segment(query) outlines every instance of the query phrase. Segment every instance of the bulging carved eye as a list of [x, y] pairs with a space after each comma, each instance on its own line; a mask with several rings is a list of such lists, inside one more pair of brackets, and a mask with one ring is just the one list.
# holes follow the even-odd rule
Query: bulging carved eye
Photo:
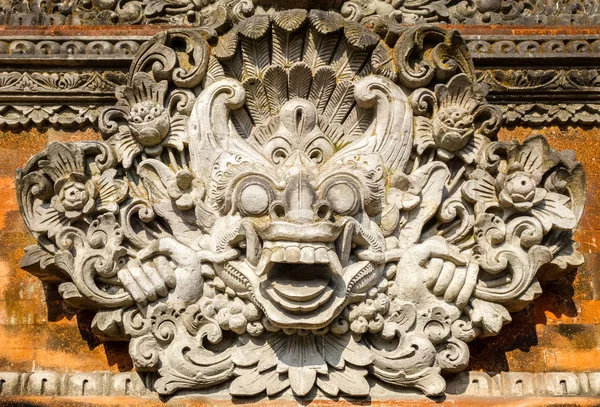
[[360, 195], [354, 184], [344, 180], [337, 181], [328, 188], [325, 195], [326, 200], [328, 201], [333, 212], [342, 215], [354, 215], [359, 207]]
[[243, 186], [239, 193], [238, 204], [238, 208], [243, 216], [260, 216], [266, 213], [272, 198], [271, 194], [265, 185], [259, 182], [249, 183]]

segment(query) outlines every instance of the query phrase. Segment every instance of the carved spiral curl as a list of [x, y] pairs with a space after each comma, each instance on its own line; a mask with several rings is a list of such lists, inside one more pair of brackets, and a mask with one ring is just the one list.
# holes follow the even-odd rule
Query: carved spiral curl
[[468, 364], [470, 352], [466, 343], [455, 338], [451, 338], [439, 348], [436, 357], [436, 364], [443, 370], [447, 372], [456, 372], [464, 370]]
[[151, 335], [146, 335], [141, 337], [132, 339], [129, 346], [129, 352], [132, 357], [132, 360], [138, 371], [155, 371], [158, 367], [160, 358], [161, 350], [156, 341]]
[[155, 338], [160, 342], [164, 344], [167, 344], [173, 341], [176, 336], [178, 331], [177, 326], [175, 319], [176, 318], [172, 312], [167, 311], [163, 311], [156, 319], [152, 327], [152, 332]]
[[150, 319], [144, 317], [140, 311], [137, 307], [133, 308], [130, 308], [124, 311], [123, 316], [123, 325], [126, 333], [134, 337], [139, 337], [145, 334], [149, 331], [150, 327]]
[[423, 328], [424, 333], [425, 333], [430, 341], [435, 344], [443, 342], [450, 334], [450, 326], [447, 322], [439, 320], [433, 319], [426, 322]]
[[[433, 81], [436, 75], [449, 77], [456, 73], [464, 72], [474, 79], [474, 68], [466, 44], [455, 31], [447, 31], [441, 28], [430, 26], [416, 26], [403, 32], [394, 50], [396, 63], [399, 74], [399, 79], [402, 84], [410, 89], [414, 89], [427, 86]], [[431, 49], [429, 44], [435, 44]]]

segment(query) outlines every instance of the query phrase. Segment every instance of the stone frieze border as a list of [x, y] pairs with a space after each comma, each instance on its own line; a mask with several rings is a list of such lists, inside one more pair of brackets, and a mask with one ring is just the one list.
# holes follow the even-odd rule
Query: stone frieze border
[[[114, 103], [114, 89], [125, 81], [128, 68], [139, 47], [161, 28], [153, 27], [137, 31], [135, 35], [119, 35], [120, 31], [110, 31], [105, 35], [78, 35], [72, 30], [63, 30], [58, 36], [42, 35], [19, 35], [10, 30], [0, 33], [0, 63], [4, 67], [0, 72], [0, 126], [6, 128], [50, 125], [81, 128], [96, 125], [99, 111]], [[482, 34], [470, 27], [458, 27], [472, 54], [479, 80], [487, 84], [490, 90], [488, 99], [504, 111], [506, 124], [530, 126], [549, 124], [591, 125], [600, 123], [600, 85], [597, 66], [600, 61], [600, 34], [590, 34], [590, 30], [582, 30], [581, 34], [550, 33], [546, 35], [533, 35], [528, 32], [510, 35], [503, 29], [497, 34]]]
[[[538, 397], [600, 397], [600, 372], [590, 373], [555, 372], [540, 373], [510, 372], [492, 374], [471, 371], [456, 374], [448, 378], [446, 394], [450, 396], [456, 395], [476, 397], [519, 397], [523, 396]], [[73, 397], [82, 396], [123, 396], [156, 398], [156, 394], [147, 389], [146, 376], [133, 372], [114, 373], [110, 372], [66, 373], [50, 371], [24, 372], [0, 372], [0, 398], [27, 396]], [[371, 396], [384, 397], [423, 397], [415, 392], [391, 393], [382, 387], [375, 387]], [[230, 399], [227, 393], [213, 390], [212, 397], [219, 397], [222, 392], [223, 399]], [[282, 397], [287, 397], [285, 392]]]

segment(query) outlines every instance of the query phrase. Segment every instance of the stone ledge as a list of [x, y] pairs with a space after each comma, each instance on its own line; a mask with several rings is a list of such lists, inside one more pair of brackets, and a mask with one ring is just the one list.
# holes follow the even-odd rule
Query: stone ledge
[[[536, 403], [535, 399], [556, 401], [582, 397], [600, 397], [600, 372], [582, 373], [559, 372], [537, 373], [515, 372], [504, 372], [497, 374], [489, 374], [481, 372], [463, 372], [448, 378], [446, 394], [448, 399], [457, 400], [464, 398], [494, 398], [498, 404], [501, 398], [518, 398], [527, 397], [527, 405], [548, 405]], [[145, 400], [159, 399], [146, 385], [146, 376], [131, 372], [118, 373], [106, 372], [64, 373], [50, 371], [22, 372], [0, 372], [0, 407], [6, 402], [40, 397], [47, 401], [47, 397], [59, 397], [59, 400], [77, 402], [76, 397], [85, 397], [86, 402], [93, 404], [93, 397], [125, 397], [133, 400], [141, 398]], [[415, 391], [394, 389], [390, 390], [379, 382], [372, 382], [373, 388], [371, 396], [372, 400], [392, 400], [405, 399], [426, 404], [428, 399]], [[207, 397], [227, 404], [230, 397], [224, 389], [196, 393], [192, 398]], [[282, 395], [281, 399], [289, 398], [287, 392]], [[172, 398], [179, 399], [189, 397], [184, 395]], [[594, 406], [599, 404], [596, 398]], [[570, 405], [573, 401], [564, 402]]]

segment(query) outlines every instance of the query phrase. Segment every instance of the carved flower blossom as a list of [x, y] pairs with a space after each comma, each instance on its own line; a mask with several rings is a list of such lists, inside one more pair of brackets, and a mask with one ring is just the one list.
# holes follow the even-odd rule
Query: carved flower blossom
[[179, 170], [175, 175], [174, 182], [169, 183], [167, 189], [169, 196], [175, 200], [175, 204], [179, 209], [184, 210], [192, 209], [194, 206], [196, 191], [194, 183], [195, 175], [187, 170]]
[[114, 169], [110, 169], [100, 172], [91, 164], [92, 177], [85, 174], [85, 169], [83, 152], [79, 149], [71, 149], [60, 143], [53, 143], [49, 145], [47, 159], [40, 161], [39, 165], [53, 181], [54, 196], [51, 197], [50, 205], [42, 207], [42, 216], [49, 235], [54, 235], [60, 227], [76, 221], [85, 215], [89, 215], [96, 210], [100, 212], [117, 212], [119, 203], [125, 199], [128, 187], [124, 181], [114, 179], [118, 172]]
[[[489, 172], [480, 168], [474, 171], [470, 176], [470, 180], [463, 185], [463, 194], [469, 201], [473, 202], [481, 213], [492, 207], [500, 207], [509, 210], [508, 214], [515, 213], [519, 214], [530, 213], [540, 221], [546, 234], [553, 225], [560, 229], [566, 230], [574, 228], [576, 224], [576, 215], [565, 205], [571, 200], [568, 196], [558, 193], [548, 191], [541, 186], [546, 170], [558, 162], [557, 158], [550, 156], [548, 144], [540, 138], [534, 137], [529, 139], [521, 146], [516, 145], [508, 148], [507, 159], [499, 162], [497, 166], [497, 173], [495, 177]], [[491, 146], [503, 147], [502, 143], [495, 143]], [[495, 154], [494, 150], [489, 154]]]
[[83, 174], [74, 172], [69, 175], [68, 178], [62, 178], [55, 182], [54, 188], [55, 194], [52, 198], [51, 203], [54, 208], [59, 212], [64, 214], [69, 219], [75, 220], [83, 214], [88, 214], [93, 210], [95, 205], [96, 189], [94, 183]]
[[521, 170], [521, 165], [515, 166], [516, 171], [507, 176], [499, 177], [499, 184], [502, 184], [502, 188], [499, 194], [499, 201], [502, 207], [513, 207], [520, 212], [525, 212], [531, 209], [545, 198], [546, 194], [546, 190], [542, 188], [537, 188], [537, 183], [530, 174]]
[[[501, 114], [497, 108], [482, 104], [487, 94], [487, 88], [482, 84], [473, 83], [471, 79], [465, 74], [455, 75], [447, 84], [438, 84], [433, 92], [427, 89], [417, 91], [413, 97], [413, 102], [417, 114], [422, 113], [415, 117], [416, 125], [416, 134], [415, 141], [419, 154], [431, 147], [437, 147], [437, 155], [447, 161], [457, 155], [465, 162], [472, 163], [475, 159], [480, 149], [490, 141], [485, 135], [493, 132], [500, 122]], [[424, 114], [427, 109], [433, 112], [432, 116], [428, 117]]]
[[[105, 111], [101, 125], [115, 127], [119, 129], [110, 139], [125, 168], [129, 168], [137, 156], [142, 153], [152, 156], [159, 156], [164, 147], [172, 147], [180, 151], [184, 149], [185, 131], [185, 120], [183, 115], [176, 113], [171, 116], [170, 112], [175, 109], [183, 113], [191, 97], [184, 91], [175, 91], [167, 98], [168, 85], [167, 81], [156, 82], [151, 75], [143, 72], [139, 72], [134, 75], [130, 85], [117, 88], [116, 94], [119, 102], [116, 107]], [[111, 121], [115, 119], [123, 119], [118, 124]]]

